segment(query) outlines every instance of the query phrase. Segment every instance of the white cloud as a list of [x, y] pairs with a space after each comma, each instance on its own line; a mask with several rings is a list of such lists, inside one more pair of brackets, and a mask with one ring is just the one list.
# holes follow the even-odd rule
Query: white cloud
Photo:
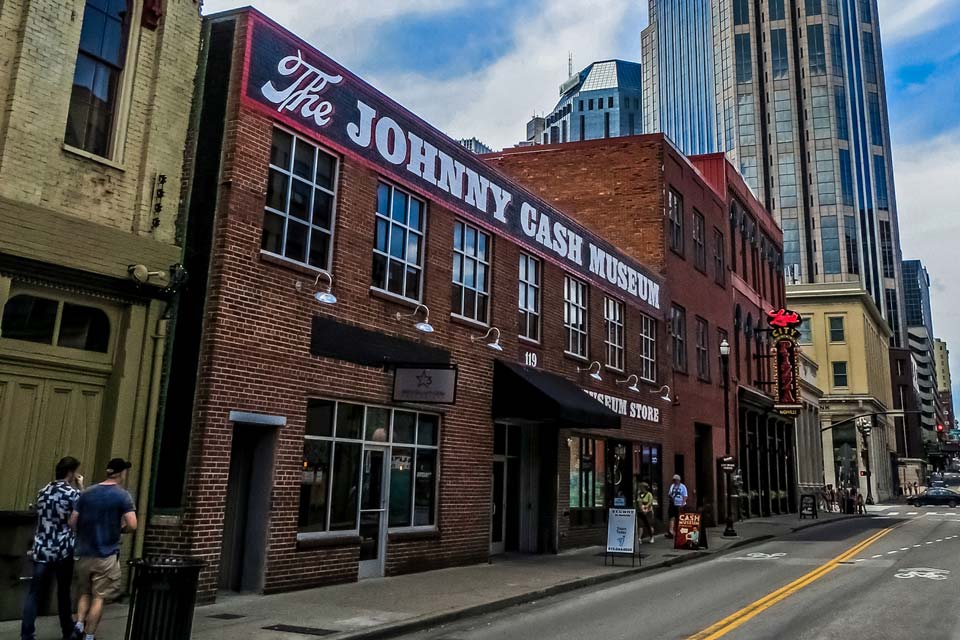
[[931, 297], [935, 335], [948, 342], [951, 352], [951, 368], [955, 382], [954, 396], [960, 399], [960, 280], [956, 258], [958, 242], [960, 238], [960, 206], [954, 186], [960, 173], [960, 126], [935, 138], [894, 146], [898, 210], [904, 259], [920, 258], [930, 273], [932, 284]]
[[944, 20], [944, 15], [949, 13], [956, 8], [956, 0], [879, 0], [879, 7], [883, 37], [886, 43], [892, 44], [921, 35], [942, 25]]
[[551, 110], [558, 98], [558, 86], [566, 79], [567, 53], [573, 51], [575, 70], [595, 60], [616, 57], [639, 60], [640, 16], [637, 2], [611, 2], [607, 0], [544, 0], [537, 11], [526, 12], [527, 18], [511, 26], [513, 47], [492, 63], [469, 74], [453, 79], [435, 80], [421, 73], [395, 74], [380, 76], [374, 71], [368, 79], [380, 89], [454, 137], [477, 137], [493, 147], [511, 146], [524, 137], [526, 123], [533, 113]]

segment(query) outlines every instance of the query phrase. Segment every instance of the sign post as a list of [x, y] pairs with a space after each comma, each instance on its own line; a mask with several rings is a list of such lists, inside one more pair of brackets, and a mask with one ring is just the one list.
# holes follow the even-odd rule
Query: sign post
[[698, 511], [680, 512], [677, 521], [677, 526], [674, 538], [674, 548], [680, 550], [699, 550], [708, 548], [708, 543], [706, 531], [702, 526], [702, 514]]
[[610, 508], [608, 512], [607, 546], [604, 561], [605, 567], [609, 556], [611, 564], [615, 564], [615, 556], [620, 555], [630, 555], [633, 567], [638, 559], [636, 551], [636, 509]]

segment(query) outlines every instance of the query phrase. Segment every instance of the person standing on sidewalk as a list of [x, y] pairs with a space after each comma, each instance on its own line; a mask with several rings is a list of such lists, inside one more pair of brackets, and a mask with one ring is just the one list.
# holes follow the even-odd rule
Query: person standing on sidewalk
[[649, 537], [649, 543], [654, 543], [655, 539], [654, 530], [652, 525], [653, 511], [653, 496], [649, 489], [649, 485], [645, 482], [641, 482], [638, 486], [638, 493], [636, 501], [637, 513], [639, 521], [642, 526], [639, 538], [642, 545], [645, 537]]
[[669, 521], [668, 530], [666, 537], [673, 538], [680, 510], [687, 505], [688, 492], [687, 488], [681, 481], [681, 476], [676, 473], [673, 477], [673, 482], [670, 487], [668, 494], [670, 501], [668, 512]]
[[121, 534], [137, 529], [137, 520], [132, 498], [125, 488], [131, 463], [121, 458], [114, 458], [107, 465], [105, 480], [89, 489], [81, 495], [76, 508], [71, 517], [71, 525], [75, 528], [77, 537], [76, 546], [78, 585], [78, 601], [77, 620], [71, 640], [94, 640], [104, 604], [115, 599], [120, 594], [121, 572], [119, 557]]
[[21, 640], [34, 640], [38, 604], [53, 578], [57, 580], [57, 599], [58, 615], [63, 638], [68, 638], [73, 631], [74, 623], [72, 616], [71, 587], [73, 575], [74, 532], [69, 525], [69, 520], [76, 507], [82, 486], [82, 476], [77, 474], [81, 463], [75, 458], [66, 456], [57, 463], [55, 471], [55, 481], [48, 484], [38, 493], [36, 500], [37, 524], [31, 555], [33, 562], [33, 573], [29, 591], [24, 604], [21, 623]]

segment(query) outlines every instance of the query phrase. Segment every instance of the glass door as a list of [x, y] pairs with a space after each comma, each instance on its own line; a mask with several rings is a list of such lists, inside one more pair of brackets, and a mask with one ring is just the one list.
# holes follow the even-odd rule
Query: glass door
[[506, 460], [504, 456], [494, 456], [492, 475], [491, 525], [490, 544], [490, 555], [504, 554], [505, 548], [505, 529], [506, 519], [505, 480]]
[[384, 558], [386, 550], [387, 524], [386, 519], [387, 493], [386, 489], [387, 467], [385, 463], [387, 457], [386, 448], [369, 448], [364, 449], [361, 482], [360, 518], [359, 531], [361, 542], [359, 556], [358, 578], [379, 577], [384, 576]]

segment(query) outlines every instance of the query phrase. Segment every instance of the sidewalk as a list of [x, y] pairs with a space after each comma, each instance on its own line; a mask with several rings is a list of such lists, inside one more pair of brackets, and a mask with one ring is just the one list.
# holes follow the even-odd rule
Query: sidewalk
[[[552, 555], [509, 555], [493, 558], [490, 563], [445, 569], [268, 596], [252, 595], [220, 595], [216, 604], [197, 608], [193, 636], [194, 640], [294, 640], [323, 635], [333, 640], [361, 638], [384, 638], [588, 586], [700, 558], [814, 526], [852, 517], [839, 514], [821, 514], [818, 520], [799, 520], [796, 514], [743, 521], [736, 525], [739, 538], [723, 539], [723, 527], [708, 528], [709, 551], [673, 551], [671, 540], [658, 536], [656, 543], [641, 545], [642, 565], [632, 568], [629, 559], [618, 557], [616, 566], [604, 566], [603, 547], [593, 547]], [[121, 639], [125, 631], [127, 604], [108, 606], [98, 637], [107, 640]], [[57, 639], [57, 621], [48, 617], [38, 621], [38, 640]], [[19, 622], [0, 622], [0, 640], [18, 639]], [[278, 625], [288, 625], [288, 630], [269, 629]]]

